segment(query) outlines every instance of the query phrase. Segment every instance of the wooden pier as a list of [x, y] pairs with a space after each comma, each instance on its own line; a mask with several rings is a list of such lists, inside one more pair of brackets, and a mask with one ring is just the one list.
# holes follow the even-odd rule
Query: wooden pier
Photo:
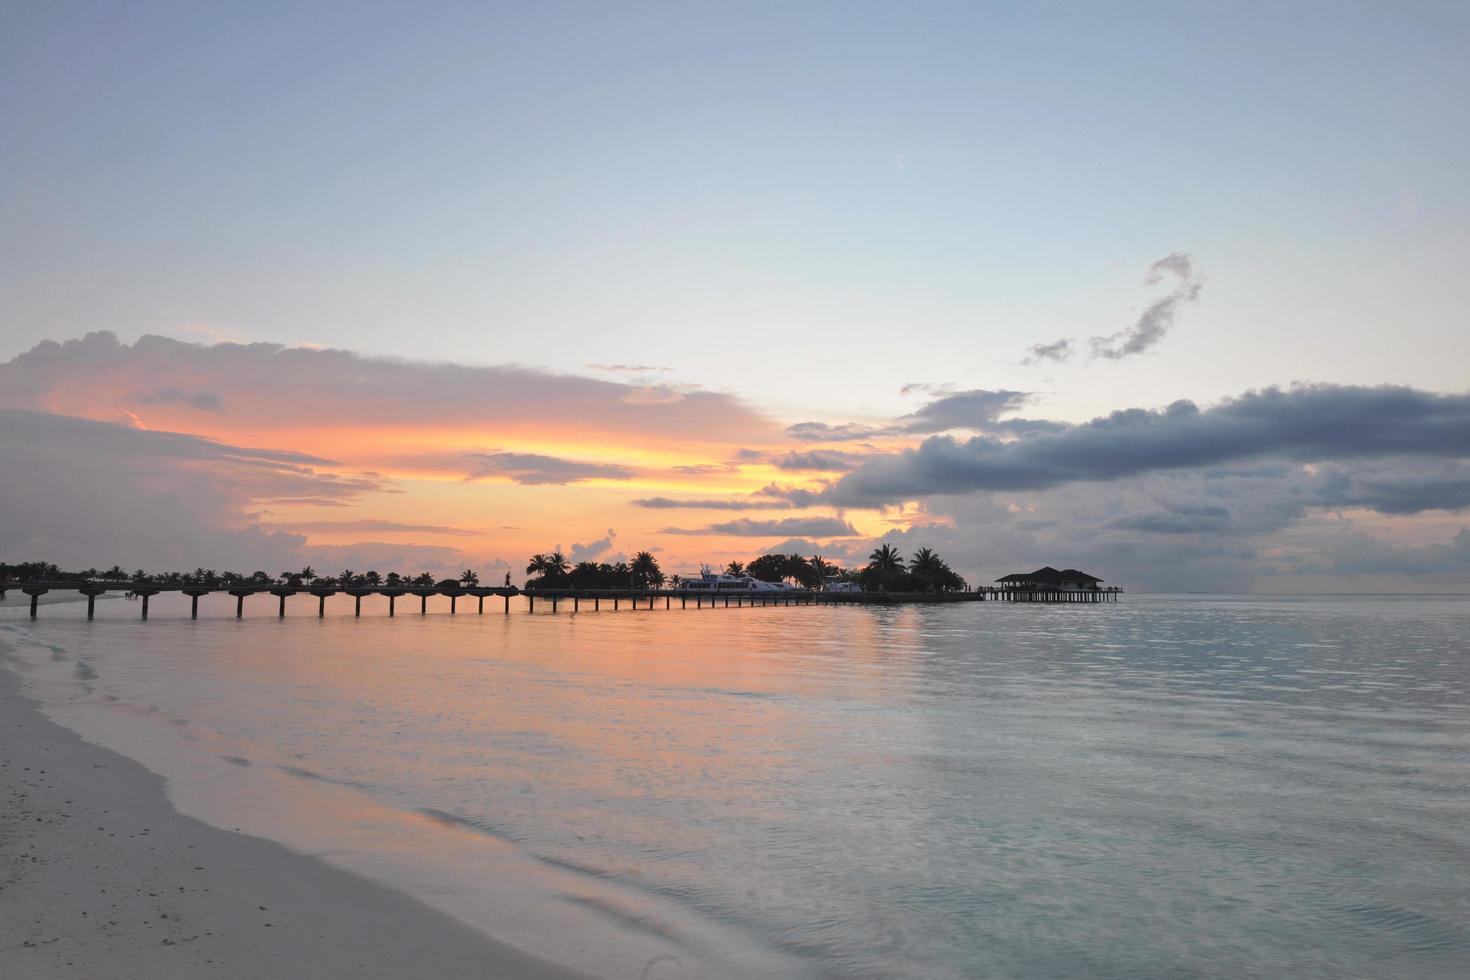
[[535, 613], [538, 601], [553, 614], [569, 603], [573, 612], [600, 611], [606, 601], [615, 612], [626, 603], [629, 609], [672, 609], [676, 600], [682, 609], [770, 606], [931, 604], [992, 601], [1057, 604], [1092, 604], [1118, 601], [1121, 589], [1051, 590], [1033, 588], [989, 587], [957, 592], [833, 592], [816, 590], [748, 591], [535, 589], [527, 592], [514, 587], [364, 586], [305, 585], [289, 586], [275, 584], [206, 586], [185, 584], [82, 582], [0, 582], [0, 600], [8, 590], [18, 590], [30, 597], [30, 618], [38, 618], [39, 597], [52, 592], [74, 591], [87, 598], [87, 619], [94, 618], [96, 597], [116, 592], [141, 600], [141, 619], [148, 619], [150, 597], [163, 593], [178, 593], [190, 597], [191, 618], [197, 619], [200, 599], [222, 594], [235, 598], [235, 618], [244, 618], [247, 598], [264, 594], [276, 598], [275, 611], [279, 618], [286, 616], [286, 598], [305, 595], [315, 598], [317, 618], [325, 617], [326, 599], [341, 594], [353, 599], [355, 616], [361, 616], [363, 597], [380, 596], [388, 598], [388, 617], [395, 617], [398, 598], [418, 597], [418, 613], [426, 616], [429, 597], [442, 596], [450, 598], [450, 615], [456, 614], [460, 598], [476, 599], [476, 614], [484, 614], [485, 598], [501, 597], [503, 614], [510, 614], [510, 599], [519, 596], [526, 598], [528, 613]]

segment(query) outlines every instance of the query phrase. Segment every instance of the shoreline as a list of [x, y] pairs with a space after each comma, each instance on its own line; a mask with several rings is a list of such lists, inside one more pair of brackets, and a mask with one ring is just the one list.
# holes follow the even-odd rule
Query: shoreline
[[491, 977], [568, 980], [581, 976], [496, 941], [409, 896], [258, 837], [222, 830], [178, 813], [166, 797], [163, 778], [116, 752], [92, 744], [46, 717], [37, 703], [23, 693], [25, 680], [0, 647], [0, 902], [15, 912], [0, 920], [0, 975], [33, 977], [188, 978], [329, 977]]

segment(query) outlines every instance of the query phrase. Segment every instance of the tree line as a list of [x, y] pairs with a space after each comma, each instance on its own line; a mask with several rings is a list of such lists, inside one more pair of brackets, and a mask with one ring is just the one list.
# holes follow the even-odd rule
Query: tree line
[[[763, 554], [747, 562], [731, 561], [723, 571], [735, 577], [746, 576], [770, 583], [787, 582], [799, 588], [818, 590], [833, 582], [855, 582], [865, 591], [965, 591], [969, 585], [932, 549], [920, 548], [906, 563], [896, 548], [886, 543], [873, 551], [866, 566], [847, 570], [819, 555]], [[573, 564], [560, 552], [533, 555], [526, 566], [526, 589], [638, 589], [659, 588], [667, 584], [677, 589], [683, 580], [679, 574], [666, 576], [652, 552], [640, 551], [630, 560], [610, 564], [584, 561]]]
[[[48, 562], [0, 563], [0, 582], [102, 582], [211, 587], [369, 587], [476, 587], [481, 582], [478, 573], [468, 568], [457, 578], [439, 578], [426, 571], [413, 575], [397, 572], [343, 570], [336, 574], [320, 574], [309, 565], [295, 571], [242, 573], [201, 568], [190, 571], [147, 572], [141, 569], [130, 572], [116, 565], [104, 570], [64, 571]], [[723, 571], [731, 576], [748, 576], [766, 582], [787, 582], [799, 588], [818, 590], [833, 582], [855, 582], [865, 591], [964, 591], [969, 586], [933, 549], [921, 548], [906, 562], [896, 547], [885, 543], [871, 553], [865, 567], [847, 570], [819, 555], [763, 554], [745, 562], [731, 561]], [[629, 560], [610, 564], [584, 561], [573, 564], [560, 552], [533, 555], [526, 568], [528, 590], [549, 588], [596, 589], [653, 589], [669, 585], [677, 589], [683, 578], [679, 575], [666, 576], [652, 552], [640, 551]]]
[[[560, 552], [533, 555], [526, 566], [526, 574], [536, 578], [528, 578], [525, 588], [532, 591], [547, 588], [566, 589], [645, 589], [661, 587], [670, 580], [661, 569], [655, 556], [647, 551], [640, 551], [629, 561], [621, 561], [612, 564], [584, 561], [573, 564]], [[674, 575], [671, 582], [676, 586], [681, 577]]]

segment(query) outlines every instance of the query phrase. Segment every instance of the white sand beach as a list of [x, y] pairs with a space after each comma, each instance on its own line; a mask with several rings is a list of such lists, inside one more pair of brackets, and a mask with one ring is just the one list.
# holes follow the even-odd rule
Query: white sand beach
[[22, 681], [12, 670], [0, 667], [0, 906], [0, 976], [13, 980], [47, 977], [106, 978], [390, 978], [427, 977], [566, 978], [574, 975], [500, 944], [406, 896], [259, 838], [219, 830], [176, 812], [166, 798], [162, 779], [129, 759], [85, 741], [50, 721], [21, 693]]

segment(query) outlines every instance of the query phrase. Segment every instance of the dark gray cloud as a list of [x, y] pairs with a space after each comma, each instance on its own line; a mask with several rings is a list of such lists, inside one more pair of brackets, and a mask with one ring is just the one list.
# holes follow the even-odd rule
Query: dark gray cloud
[[730, 535], [756, 537], [787, 536], [808, 538], [821, 537], [855, 537], [859, 533], [845, 520], [835, 517], [793, 517], [774, 520], [755, 520], [744, 518], [693, 529], [669, 527], [662, 529], [661, 533], [685, 535]]
[[1319, 479], [1318, 499], [1322, 505], [1343, 508], [1361, 507], [1388, 514], [1413, 514], [1435, 510], [1453, 511], [1470, 507], [1470, 467], [1443, 462], [1432, 466], [1405, 464], [1353, 469], [1325, 468]]
[[0, 555], [51, 560], [69, 566], [215, 567], [275, 571], [310, 554], [302, 533], [261, 527], [251, 515], [263, 503], [301, 500], [321, 506], [356, 502], [362, 495], [395, 489], [371, 474], [330, 473], [331, 461], [299, 453], [236, 446], [184, 434], [141, 430], [115, 424], [33, 412], [0, 409], [0, 452], [3, 498], [0, 504]]
[[788, 452], [785, 456], [775, 457], [770, 461], [778, 468], [790, 471], [836, 472], [844, 472], [855, 468], [863, 457], [859, 454], [851, 453], [834, 450], [814, 450], [805, 452]]
[[354, 501], [365, 493], [398, 491], [394, 485], [375, 474], [326, 472], [339, 466], [334, 460], [283, 450], [242, 447], [183, 433], [138, 429], [111, 423], [31, 411], [0, 409], [0, 445], [14, 446], [15, 457], [5, 457], [7, 470], [15, 471], [20, 458], [48, 453], [58, 458], [84, 456], [97, 463], [145, 465], [150, 461], [193, 462], [207, 467], [228, 468], [234, 484], [256, 502], [305, 502], [329, 504]]
[[1113, 519], [1107, 526], [1113, 528], [1163, 534], [1206, 533], [1217, 533], [1228, 529], [1232, 519], [1231, 511], [1226, 507], [1218, 505], [1182, 505], [1132, 514]]
[[786, 500], [729, 499], [675, 499], [660, 497], [633, 499], [631, 505], [648, 509], [694, 509], [735, 511], [769, 509], [790, 509], [793, 505]]
[[945, 395], [930, 402], [914, 412], [897, 420], [893, 430], [909, 434], [926, 434], [958, 429], [988, 429], [994, 425], [1000, 415], [1018, 408], [1030, 399], [1029, 393], [1016, 391], [975, 389]]
[[956, 429], [984, 431], [1001, 431], [1009, 424], [998, 420], [1000, 415], [1017, 409], [1031, 399], [1029, 392], [977, 389], [955, 392], [944, 386], [909, 384], [902, 389], [906, 393], [919, 390], [946, 392], [913, 412], [885, 424], [803, 422], [786, 427], [787, 434], [799, 440], [811, 442], [840, 442], [869, 440], [877, 437], [936, 433]]
[[1443, 585], [1462, 586], [1470, 582], [1470, 528], [1462, 527], [1448, 543], [1417, 546], [1397, 545], [1360, 533], [1351, 534], [1323, 545], [1312, 563], [1298, 569], [1303, 572], [1319, 571], [1339, 576], [1372, 576], [1393, 575], [1422, 580], [1430, 578]]
[[1106, 481], [1157, 471], [1218, 466], [1272, 457], [1303, 462], [1395, 456], [1470, 457], [1470, 395], [1440, 395], [1403, 387], [1304, 385], [1285, 390], [1272, 388], [1250, 393], [1204, 410], [1185, 400], [1161, 410], [1131, 409], [1053, 432], [1040, 432], [1007, 442], [985, 435], [962, 441], [946, 436], [929, 437], [917, 449], [869, 458], [822, 495], [827, 502], [842, 505], [876, 505], [927, 496], [989, 490], [1033, 490], [1082, 481]]
[[475, 480], [493, 477], [503, 477], [524, 485], [563, 485], [595, 479], [624, 480], [633, 478], [636, 474], [634, 470], [621, 465], [578, 461], [534, 453], [496, 452], [492, 453], [465, 453], [462, 458], [467, 466], [466, 479]]
[[202, 411], [219, 412], [223, 411], [223, 400], [217, 395], [208, 392], [198, 391], [192, 393], [176, 387], [166, 387], [135, 393], [131, 399], [132, 403], [148, 406], [182, 404]]
[[824, 485], [824, 489], [818, 490], [796, 487], [784, 487], [773, 482], [767, 485], [756, 492], [755, 496], [785, 501], [787, 505], [797, 508], [803, 508], [824, 503], [823, 497], [830, 485]]

